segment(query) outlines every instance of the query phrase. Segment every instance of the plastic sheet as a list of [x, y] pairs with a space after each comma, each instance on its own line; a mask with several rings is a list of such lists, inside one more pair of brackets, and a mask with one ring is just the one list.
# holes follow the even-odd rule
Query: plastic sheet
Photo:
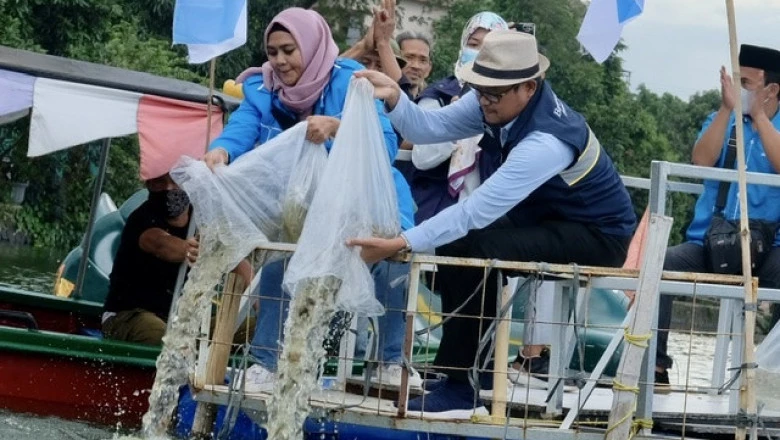
[[[260, 244], [283, 239], [283, 218], [293, 218], [305, 213], [313, 196], [319, 172], [328, 158], [323, 146], [311, 144], [305, 138], [307, 124], [303, 121], [271, 140], [238, 158], [228, 166], [217, 166], [213, 172], [201, 161], [186, 157], [182, 158], [171, 173], [174, 180], [187, 192], [194, 207], [194, 219], [199, 229], [214, 235], [209, 238], [231, 253], [230, 261], [234, 266]], [[282, 214], [284, 206], [296, 208], [295, 213]], [[262, 259], [269, 261], [282, 255], [266, 255]], [[202, 255], [210, 249], [201, 249]]]
[[755, 357], [757, 363], [760, 368], [773, 373], [780, 373], [780, 325], [775, 325], [759, 346], [756, 348]]
[[291, 259], [284, 281], [285, 290], [293, 297], [306, 283], [298, 284], [308, 279], [332, 276], [342, 281], [336, 300], [336, 308], [366, 316], [380, 315], [385, 311], [374, 295], [374, 284], [367, 265], [360, 259], [360, 249], [347, 247], [345, 243], [348, 238], [373, 236], [394, 237], [400, 232], [396, 193], [383, 135], [373, 96], [373, 87], [366, 79], [352, 79], [340, 127], [332, 148], [317, 192], [311, 205], [296, 252]]

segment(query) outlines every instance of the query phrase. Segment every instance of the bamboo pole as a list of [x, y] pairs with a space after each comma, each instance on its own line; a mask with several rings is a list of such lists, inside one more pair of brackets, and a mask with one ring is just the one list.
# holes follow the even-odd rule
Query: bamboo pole
[[[741, 83], [740, 70], [738, 58], [738, 46], [734, 2], [733, 0], [726, 0], [730, 50], [733, 84], [733, 92], [735, 99], [735, 110], [737, 157], [738, 187], [740, 214], [740, 226], [742, 261], [742, 271], [746, 305], [744, 335], [745, 343], [743, 349], [743, 363], [753, 363], [754, 351], [754, 340], [755, 312], [751, 307], [756, 305], [756, 287], [753, 282], [752, 275], [746, 179], [746, 170], [744, 144], [744, 131], [741, 100], [739, 100]], [[756, 414], [756, 405], [754, 383], [755, 372], [750, 367], [741, 375], [740, 398], [740, 409], [750, 416]], [[747, 432], [746, 428], [738, 426], [735, 435], [736, 440], [745, 440]]]
[[[410, 266], [410, 270], [406, 310], [406, 326], [403, 353], [410, 359], [412, 359], [414, 339], [414, 325], [418, 299], [421, 270], [420, 264], [415, 261], [416, 254], [413, 254]], [[397, 416], [400, 418], [406, 417], [408, 400], [409, 400], [409, 385], [408, 378], [409, 372], [404, 362], [397, 409]]]
[[206, 143], [206, 150], [207, 152], [211, 141], [212, 115], [213, 111], [213, 99], [215, 87], [215, 75], [216, 57], [210, 60], [209, 75], [209, 90], [207, 106], [207, 120]]
[[[505, 423], [506, 419], [507, 397], [507, 373], [510, 331], [510, 322], [511, 316], [499, 316], [498, 326], [497, 324], [495, 339], [496, 337], [493, 379], [493, 391], [491, 416], [494, 423]], [[510, 289], [508, 285], [502, 289], [500, 300], [499, 312], [507, 307], [511, 297]]]
[[[206, 369], [205, 385], [223, 385], [231, 349], [231, 345], [233, 338], [236, 318], [238, 314], [241, 300], [241, 294], [244, 290], [246, 284], [242, 277], [230, 272], [227, 277], [223, 292], [222, 299], [218, 307], [214, 331]], [[192, 434], [193, 438], [210, 438], [216, 413], [216, 405], [200, 402], [197, 406], [193, 423]]]
[[653, 214], [650, 219], [648, 242], [642, 265], [636, 299], [636, 306], [630, 309], [631, 317], [626, 336], [626, 342], [632, 342], [625, 345], [615, 380], [612, 406], [609, 418], [609, 427], [606, 434], [606, 440], [624, 440], [630, 438], [637, 398], [639, 377], [645, 350], [647, 346], [646, 342], [651, 334], [654, 313], [638, 313], [638, 311], [654, 310], [657, 301], [667, 243], [673, 220], [672, 218]]

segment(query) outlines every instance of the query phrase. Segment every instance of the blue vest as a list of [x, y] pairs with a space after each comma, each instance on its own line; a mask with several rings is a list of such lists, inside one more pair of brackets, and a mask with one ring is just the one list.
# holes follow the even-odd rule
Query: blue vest
[[462, 87], [455, 76], [450, 76], [436, 82], [428, 87], [414, 100], [419, 103], [419, 101], [425, 98], [429, 98], [439, 101], [441, 107], [449, 105], [453, 97], [457, 96], [461, 93]]
[[573, 150], [575, 154], [575, 160], [569, 167], [540, 186], [507, 214], [517, 226], [529, 226], [552, 220], [575, 222], [593, 225], [606, 234], [622, 237], [632, 237], [636, 224], [636, 218], [629, 195], [614, 165], [587, 124], [583, 116], [576, 112], [557, 97], [547, 82], [543, 81], [527, 107], [518, 117], [509, 131], [504, 148], [500, 142], [500, 129], [485, 124], [486, 134], [480, 144], [482, 150], [479, 163], [481, 177], [483, 181], [501, 166], [512, 149], [531, 132], [538, 131], [553, 135]]
[[[403, 162], [397, 161], [395, 165], [399, 168], [409, 183], [417, 209], [415, 213], [415, 222], [419, 224], [435, 215], [439, 212], [458, 202], [458, 198], [451, 196], [448, 189], [449, 184], [448, 177], [450, 165], [450, 158], [433, 168], [425, 170], [416, 169], [411, 161]], [[416, 98], [416, 102], [426, 98], [437, 100], [442, 108], [449, 105], [453, 97], [459, 95], [462, 87], [453, 75], [436, 82], [428, 87]]]

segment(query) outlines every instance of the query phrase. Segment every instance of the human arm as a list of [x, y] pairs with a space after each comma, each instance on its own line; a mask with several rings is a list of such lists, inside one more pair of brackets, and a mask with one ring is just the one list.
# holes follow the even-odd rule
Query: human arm
[[243, 259], [231, 272], [241, 277], [245, 283], [246, 286], [249, 286], [251, 284], [253, 276], [252, 267], [247, 259]]
[[[780, 132], [777, 130], [764, 109], [764, 103], [768, 100], [772, 98], [773, 91], [767, 87], [761, 87], [756, 93], [751, 111], [751, 116], [754, 127], [758, 133], [766, 156], [776, 173], [780, 171]], [[763, 84], [763, 77], [760, 82]]]
[[691, 162], [695, 165], [712, 167], [716, 165], [721, 155], [724, 141], [726, 137], [732, 112], [735, 104], [735, 99], [732, 79], [726, 72], [725, 67], [722, 67], [720, 73], [722, 102], [719, 109], [699, 138], [694, 145], [692, 152]]
[[[262, 115], [255, 105], [248, 99], [244, 99], [238, 109], [234, 111], [220, 136], [213, 141], [209, 147], [209, 151], [203, 159], [211, 168], [218, 163], [228, 163], [250, 150], [254, 147], [258, 140]], [[261, 84], [254, 81], [250, 83], [256, 86]]]
[[[412, 161], [416, 169], [425, 170], [434, 168], [450, 158], [456, 147], [455, 142], [444, 142], [440, 143], [417, 145], [412, 149]], [[433, 110], [441, 108], [439, 101], [431, 98], [424, 98], [419, 101], [418, 105], [422, 108], [428, 110]]]
[[154, 227], [146, 230], [139, 236], [139, 246], [142, 251], [153, 255], [159, 259], [169, 262], [177, 263], [184, 262], [193, 263], [197, 260], [199, 249], [199, 245], [197, 239], [193, 238], [187, 239], [182, 239], [172, 235], [161, 228]]
[[349, 58], [358, 61], [360, 61], [362, 57], [371, 52], [374, 49], [369, 49], [366, 41], [366, 37], [372, 35], [373, 31], [370, 28], [368, 34], [362, 39], [341, 54], [340, 56], [344, 58]]
[[415, 105], [403, 93], [399, 85], [383, 73], [364, 70], [355, 73], [355, 77], [368, 79], [374, 85], [374, 97], [384, 101], [386, 108], [391, 111], [388, 115], [392, 123], [401, 134], [403, 138], [414, 144], [424, 144], [448, 141], [453, 141], [474, 136], [483, 132], [481, 109], [474, 93], [469, 93], [455, 103], [441, 109], [430, 111], [424, 110]]
[[454, 103], [442, 108], [434, 109], [426, 109], [416, 105], [405, 97], [401, 97], [394, 109], [388, 115], [394, 127], [398, 130], [402, 137], [415, 145], [422, 145], [456, 141], [462, 139], [469, 138], [484, 132], [482, 112], [477, 99], [474, 93], [469, 93], [461, 99]]
[[382, 9], [374, 11], [374, 20], [373, 24], [374, 38], [374, 45], [379, 56], [383, 72], [393, 80], [399, 82], [402, 76], [402, 71], [394, 54], [392, 48], [390, 41], [393, 37], [396, 25], [396, 21], [395, 10], [396, 4], [395, 0], [382, 0]]
[[393, 255], [404, 248], [407, 239], [412, 251], [429, 251], [465, 236], [469, 230], [484, 228], [507, 213], [537, 188], [569, 166], [574, 159], [574, 153], [571, 148], [550, 134], [539, 132], [532, 132], [511, 151], [505, 163], [468, 198], [460, 203], [449, 207], [420, 225], [405, 232], [403, 237], [392, 239], [371, 238], [367, 239], [352, 239], [347, 244], [362, 246], [362, 254], [367, 262], [373, 262]]

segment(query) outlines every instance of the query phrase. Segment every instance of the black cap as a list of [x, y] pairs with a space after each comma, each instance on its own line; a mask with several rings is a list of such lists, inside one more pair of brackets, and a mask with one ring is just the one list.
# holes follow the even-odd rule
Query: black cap
[[740, 66], [761, 69], [765, 71], [780, 72], [780, 51], [774, 49], [746, 44], [740, 46], [739, 61]]

